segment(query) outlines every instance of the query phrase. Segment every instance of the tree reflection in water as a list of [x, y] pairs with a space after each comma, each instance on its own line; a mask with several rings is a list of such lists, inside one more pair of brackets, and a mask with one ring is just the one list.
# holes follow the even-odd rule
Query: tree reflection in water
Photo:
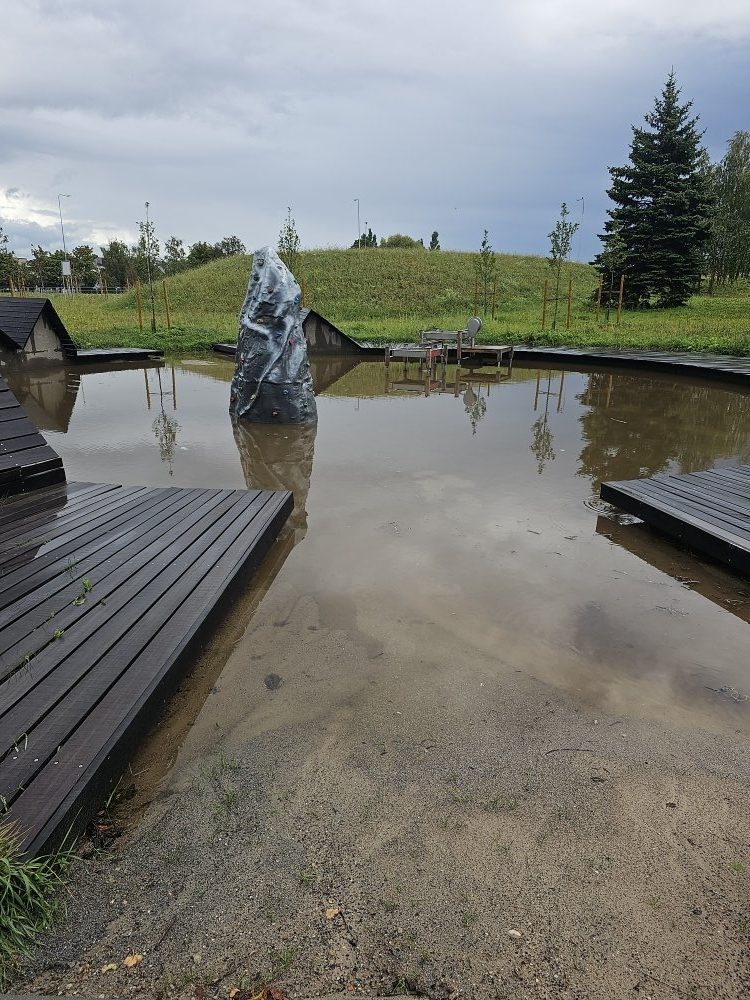
[[580, 417], [582, 448], [579, 459], [578, 475], [589, 477], [596, 494], [602, 482], [647, 477], [666, 471], [689, 473], [713, 467], [717, 461], [732, 459], [742, 462], [750, 461], [750, 395], [737, 388], [693, 384], [683, 378], [678, 381], [593, 371], [588, 375], [586, 389], [576, 397], [585, 410]]

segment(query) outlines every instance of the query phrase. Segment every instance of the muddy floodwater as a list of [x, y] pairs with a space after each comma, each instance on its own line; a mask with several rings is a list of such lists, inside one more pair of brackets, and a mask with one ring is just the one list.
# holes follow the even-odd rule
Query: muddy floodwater
[[429, 623], [449, 626], [459, 640], [513, 663], [515, 668], [570, 690], [589, 704], [721, 728], [741, 725], [747, 716], [750, 585], [692, 556], [598, 501], [600, 482], [671, 472], [687, 472], [750, 461], [750, 395], [738, 389], [623, 373], [515, 369], [512, 380], [496, 382], [494, 371], [456, 382], [455, 368], [427, 384], [416, 368], [339, 358], [312, 359], [320, 415], [317, 426], [285, 427], [245, 424], [234, 429], [226, 411], [233, 362], [213, 356], [183, 359], [158, 369], [11, 378], [11, 386], [62, 457], [70, 480], [182, 486], [286, 488], [295, 492], [296, 512], [263, 572], [316, 601], [324, 621], [348, 632], [376, 656], [395, 632], [427, 647], [438, 640]]
[[[425, 382], [415, 368], [345, 358], [313, 359], [318, 426], [232, 425], [227, 410], [233, 361], [205, 355], [177, 360], [158, 369], [10, 377], [11, 386], [62, 457], [70, 480], [159, 485], [293, 489], [296, 509], [253, 582], [240, 594], [162, 723], [133, 762], [121, 788], [135, 795], [113, 854], [92, 856], [75, 870], [65, 921], [28, 966], [26, 984], [32, 991], [142, 997], [249, 998], [274, 982], [292, 999], [332, 993], [527, 1000], [749, 996], [750, 830], [748, 753], [750, 674], [750, 583], [688, 553], [597, 499], [601, 482], [750, 462], [750, 395], [739, 388], [628, 373], [515, 367], [511, 379], [460, 374]], [[132, 969], [121, 962], [129, 953], [143, 956]]]

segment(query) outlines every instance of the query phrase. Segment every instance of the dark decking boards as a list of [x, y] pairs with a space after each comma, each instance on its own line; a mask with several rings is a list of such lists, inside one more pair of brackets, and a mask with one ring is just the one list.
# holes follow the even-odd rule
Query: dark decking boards
[[0, 378], [0, 499], [65, 481], [65, 474], [62, 461], [56, 453], [47, 443], [9, 389], [6, 382]]
[[79, 831], [95, 810], [141, 738], [160, 713], [167, 696], [190, 666], [199, 646], [232, 591], [257, 567], [292, 509], [292, 495], [285, 492], [133, 487], [72, 483], [13, 500], [0, 508], [0, 795], [8, 808], [6, 819], [17, 822], [27, 850], [36, 855], [56, 845], [69, 829]]
[[700, 352], [647, 351], [638, 349], [553, 347], [518, 345], [514, 352], [514, 361], [535, 362], [549, 361], [569, 365], [604, 366], [656, 371], [673, 374], [750, 384], [750, 357], [729, 356]]
[[649, 525], [670, 535], [686, 546], [723, 563], [736, 572], [750, 577], [750, 466], [739, 466], [681, 475], [660, 475], [647, 479], [605, 483], [601, 487], [602, 499], [643, 520]]
[[261, 561], [290, 513], [294, 502], [289, 492], [66, 483], [63, 466], [4, 382], [0, 382], [0, 821], [17, 824], [24, 850], [40, 855], [81, 830], [123, 769], [142, 736], [158, 716], [170, 692], [189, 669], [200, 646], [233, 595]]
[[86, 349], [76, 348], [74, 353], [68, 359], [75, 364], [99, 364], [109, 362], [134, 362], [145, 361], [163, 358], [165, 352], [159, 349], [137, 348], [108, 348]]

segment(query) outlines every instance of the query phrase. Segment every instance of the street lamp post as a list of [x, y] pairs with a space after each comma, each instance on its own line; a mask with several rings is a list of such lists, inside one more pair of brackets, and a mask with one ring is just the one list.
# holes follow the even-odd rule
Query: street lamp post
[[581, 202], [581, 220], [579, 228], [578, 243], [578, 257], [580, 261], [581, 240], [583, 228], [584, 221], [585, 205], [585, 196], [580, 197], [575, 200]]
[[150, 289], [151, 309], [151, 325], [152, 333], [156, 334], [155, 306], [153, 285], [151, 267], [151, 236], [149, 218], [149, 202], [145, 201], [146, 221], [146, 252], [147, 274]]
[[63, 262], [61, 269], [63, 281], [63, 288], [64, 292], [69, 290], [68, 283], [66, 283], [66, 277], [70, 277], [64, 230], [63, 217], [61, 207], [61, 197], [69, 198], [70, 194], [58, 193], [58, 206], [64, 255]]
[[360, 215], [360, 198], [354, 198], [354, 200], [357, 204], [357, 245], [358, 249], [361, 249], [361, 238]]

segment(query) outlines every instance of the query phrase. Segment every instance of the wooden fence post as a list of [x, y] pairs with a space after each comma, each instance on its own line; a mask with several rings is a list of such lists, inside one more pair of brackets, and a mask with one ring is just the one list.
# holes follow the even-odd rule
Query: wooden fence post
[[623, 295], [624, 291], [625, 275], [621, 275], [619, 290], [618, 303], [616, 325], [620, 326], [620, 321], [623, 303]]
[[566, 329], [570, 329], [571, 322], [572, 308], [572, 278], [570, 278], [568, 286], [567, 305]]
[[543, 303], [542, 316], [541, 327], [543, 331], [546, 326], [546, 319], [548, 296], [548, 280], [546, 277], [544, 281], [543, 292]]
[[496, 275], [493, 279], [492, 300], [492, 309], [491, 314], [493, 321], [495, 320], [496, 308], [496, 293], [497, 279]]
[[166, 319], [168, 331], [171, 331], [171, 324], [170, 307], [169, 300], [168, 291], [165, 279], [162, 279], [163, 293], [164, 301], [165, 305]]
[[598, 326], [600, 319], [601, 304], [603, 285], [603, 274], [600, 274], [598, 287], [596, 309], [596, 322]]
[[143, 318], [141, 297], [140, 282], [136, 281], [135, 286], [135, 290], [139, 327], [142, 334], [143, 332]]

